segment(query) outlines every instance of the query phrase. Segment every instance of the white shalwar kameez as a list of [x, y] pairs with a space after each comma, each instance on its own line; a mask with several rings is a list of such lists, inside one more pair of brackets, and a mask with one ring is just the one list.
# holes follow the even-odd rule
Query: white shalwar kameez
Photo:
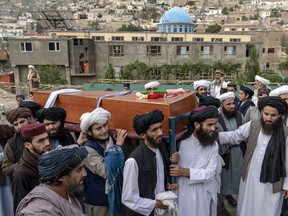
[[[123, 178], [122, 203], [126, 206], [136, 212], [147, 216], [151, 214], [154, 209], [156, 204], [156, 200], [154, 200], [147, 198], [140, 197], [139, 190], [138, 181], [138, 177], [139, 169], [136, 160], [133, 158], [129, 158], [125, 163], [123, 174]], [[164, 166], [162, 157], [159, 149], [155, 148], [149, 148], [156, 153], [157, 175], [157, 179], [155, 191], [155, 195], [165, 191], [165, 187], [164, 182], [165, 182], [164, 171]], [[154, 215], [157, 216], [157, 215], [154, 211]], [[146, 183], [149, 184], [149, 182]]]
[[190, 169], [190, 177], [178, 177], [177, 180], [179, 184], [178, 193], [178, 198], [179, 216], [209, 216], [217, 214], [217, 192], [219, 192], [219, 166], [221, 168], [221, 161], [219, 160], [218, 149], [218, 145], [215, 141], [215, 144], [211, 146], [203, 147], [196, 138], [192, 134], [192, 136], [180, 142], [180, 148], [179, 152], [180, 156], [179, 166]]
[[[268, 143], [272, 135], [266, 135], [260, 130], [258, 137], [257, 144], [250, 162], [245, 180], [241, 178], [240, 185], [238, 201], [237, 212], [237, 216], [254, 216], [258, 215], [265, 216], [280, 216], [283, 199], [283, 192], [274, 193], [273, 195], [272, 184], [270, 183], [260, 183], [260, 177], [263, 159], [265, 154]], [[243, 140], [249, 137], [250, 127], [250, 121], [237, 130], [233, 132], [220, 132], [219, 135], [220, 143], [224, 143], [228, 141], [233, 144], [234, 143], [239, 143], [239, 140]], [[285, 164], [286, 168], [286, 172], [288, 175], [288, 160], [287, 147], [288, 143], [286, 138], [286, 159]], [[283, 189], [288, 190], [288, 180], [285, 176], [284, 181]]]

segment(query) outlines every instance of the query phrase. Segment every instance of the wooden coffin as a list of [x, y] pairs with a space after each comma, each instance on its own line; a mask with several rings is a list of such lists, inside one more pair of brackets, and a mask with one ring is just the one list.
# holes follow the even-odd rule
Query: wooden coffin
[[[135, 93], [123, 96], [102, 99], [101, 106], [102, 107], [110, 112], [113, 117], [109, 123], [110, 128], [121, 128], [130, 131], [134, 131], [132, 123], [133, 118], [136, 114], [140, 114], [148, 112], [154, 109], [158, 109], [162, 111], [165, 117], [163, 124], [163, 134], [168, 136], [169, 132], [168, 117], [171, 116], [176, 116], [190, 111], [195, 108], [195, 101], [196, 101], [194, 92], [184, 92], [186, 93], [170, 98], [151, 99], [141, 100], [137, 99]], [[96, 108], [97, 102], [97, 98], [106, 94], [117, 93], [114, 91], [82, 91], [82, 92], [63, 94], [59, 94], [54, 106], [64, 108], [67, 113], [66, 122], [80, 124], [79, 118], [83, 113], [92, 111]], [[51, 92], [52, 91], [38, 91], [33, 93], [33, 99], [43, 107], [45, 104]], [[176, 123], [176, 132], [182, 131], [186, 126], [188, 121], [185, 119]]]

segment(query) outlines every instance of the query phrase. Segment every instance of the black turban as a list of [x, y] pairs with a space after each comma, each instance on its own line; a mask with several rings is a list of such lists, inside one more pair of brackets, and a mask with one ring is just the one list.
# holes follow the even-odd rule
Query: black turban
[[7, 119], [11, 124], [19, 118], [25, 118], [32, 117], [32, 111], [31, 113], [30, 109], [26, 108], [17, 108], [15, 109], [14, 109], [8, 112], [6, 116]]
[[44, 182], [61, 178], [61, 177], [66, 175], [72, 170], [82, 161], [86, 158], [88, 153], [85, 147], [79, 147], [75, 145], [70, 145], [72, 146], [61, 147], [51, 151], [44, 154], [39, 158], [38, 163], [39, 174], [41, 178]]
[[35, 101], [28, 100], [24, 100], [19, 103], [19, 107], [25, 108], [23, 107], [25, 107], [31, 110], [31, 111], [33, 115], [33, 117], [37, 118], [36, 117], [36, 114], [39, 109], [41, 108], [39, 104], [34, 102]]
[[206, 119], [213, 118], [218, 118], [219, 114], [219, 110], [214, 107], [201, 107], [194, 109], [191, 113], [189, 117], [189, 121], [192, 126], [194, 123], [195, 122], [202, 122], [206, 120]]
[[279, 97], [275, 96], [269, 96], [267, 97], [266, 97], [259, 99], [258, 104], [258, 109], [259, 109], [261, 113], [261, 111], [265, 106], [269, 106], [275, 108], [279, 111], [279, 113], [283, 115], [287, 113], [288, 109], [288, 105], [287, 105], [286, 101]]
[[244, 85], [241, 85], [240, 87], [240, 91], [241, 89], [244, 93], [249, 95], [249, 99], [250, 98], [254, 95], [254, 91], [248, 87]]
[[199, 107], [204, 106], [208, 106], [212, 105], [218, 108], [220, 107], [220, 103], [221, 103], [219, 99], [211, 96], [206, 96], [204, 95], [200, 97], [199, 102]]
[[45, 119], [51, 121], [65, 121], [66, 117], [66, 112], [63, 108], [57, 107], [53, 107], [49, 108], [45, 108], [40, 110], [36, 113], [37, 120], [42, 123], [44, 120]]
[[133, 120], [133, 127], [136, 133], [139, 135], [144, 132], [145, 133], [149, 127], [150, 125], [161, 122], [163, 121], [164, 117], [163, 113], [161, 111], [157, 109], [141, 115], [136, 115]]

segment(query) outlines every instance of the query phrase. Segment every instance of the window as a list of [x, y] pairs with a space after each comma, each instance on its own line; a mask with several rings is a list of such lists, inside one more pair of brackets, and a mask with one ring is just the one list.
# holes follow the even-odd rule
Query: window
[[183, 41], [183, 38], [181, 37], [172, 37], [171, 40], [174, 41]]
[[230, 38], [230, 42], [241, 42], [241, 39], [239, 38]]
[[189, 46], [177, 46], [177, 55], [188, 55], [189, 53]]
[[204, 38], [193, 38], [193, 42], [203, 42], [204, 40]]
[[144, 37], [132, 37], [132, 41], [144, 41]]
[[151, 37], [151, 41], [161, 41], [161, 38], [159, 37]]
[[236, 46], [224, 46], [224, 49], [225, 55], [236, 55]]
[[112, 36], [112, 41], [124, 41], [124, 37], [118, 36]]
[[201, 53], [204, 55], [213, 55], [213, 46], [201, 46]]
[[147, 55], [156, 56], [160, 56], [161, 54], [161, 46], [147, 46]]
[[275, 51], [275, 49], [273, 48], [268, 48], [268, 53], [274, 53]]
[[21, 42], [20, 44], [20, 48], [21, 52], [32, 52], [33, 50], [32, 43], [30, 42]]
[[92, 36], [92, 39], [95, 41], [105, 41], [105, 37], [103, 36]]
[[51, 51], [60, 51], [60, 43], [58, 42], [48, 42], [48, 50]]
[[211, 38], [211, 41], [214, 42], [222, 42], [222, 38]]
[[118, 57], [123, 56], [124, 56], [124, 46], [122, 45], [111, 45], [110, 47], [109, 45], [110, 52], [110, 56]]
[[265, 48], [262, 48], [262, 53], [265, 53]]

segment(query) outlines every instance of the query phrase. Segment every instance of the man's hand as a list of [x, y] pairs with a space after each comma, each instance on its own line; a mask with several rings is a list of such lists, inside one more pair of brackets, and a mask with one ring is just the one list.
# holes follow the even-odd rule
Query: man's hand
[[125, 139], [126, 138], [128, 133], [127, 134], [127, 130], [120, 129], [116, 129], [117, 133], [115, 134], [114, 135], [114, 139], [116, 140], [116, 144], [121, 145], [121, 147], [124, 143]]
[[170, 160], [173, 164], [177, 164], [180, 160], [180, 156], [179, 152], [175, 152], [175, 154], [174, 152], [170, 158]]
[[185, 177], [189, 177], [190, 175], [190, 170], [188, 169], [183, 168], [178, 165], [170, 165], [170, 175], [176, 177], [182, 176]]
[[287, 199], [288, 197], [288, 190], [283, 190], [283, 195], [284, 199]]
[[177, 190], [179, 185], [177, 184], [179, 183], [172, 184], [168, 183], [167, 185], [167, 189], [170, 190]]
[[155, 208], [163, 209], [167, 209], [168, 207], [169, 206], [163, 205], [163, 204], [160, 200], [156, 200], [156, 203]]
[[85, 133], [82, 131], [81, 132], [77, 140], [77, 144], [81, 146], [87, 141], [87, 137]]

